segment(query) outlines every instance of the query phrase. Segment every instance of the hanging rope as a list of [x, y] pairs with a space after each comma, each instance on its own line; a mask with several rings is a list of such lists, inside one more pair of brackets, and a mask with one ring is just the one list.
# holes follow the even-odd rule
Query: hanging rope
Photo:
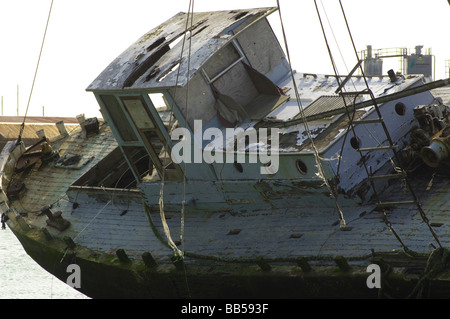
[[[334, 41], [338, 50], [342, 61], [348, 74], [349, 74], [349, 70], [344, 58], [343, 54], [340, 47], [333, 29], [326, 10], [322, 0], [321, 1], [322, 8], [331, 31]], [[356, 87], [353, 81], [353, 79], [349, 79], [352, 83], [355, 90], [356, 90]], [[337, 72], [337, 68], [336, 66], [336, 70]], [[343, 89], [345, 90], [345, 86]]]
[[[183, 258], [184, 244], [184, 232], [185, 210], [186, 177], [186, 163], [184, 163], [183, 185], [181, 209], [181, 226], [180, 233], [181, 251], [176, 245], [171, 237], [169, 228], [166, 221], [164, 209], [164, 196], [165, 174], [165, 168], [163, 166], [161, 183], [159, 205], [161, 219], [166, 237], [170, 246], [173, 250], [177, 258]], [[193, 21], [193, 13], [194, 1], [190, 0], [187, 15], [184, 36], [179, 60], [181, 65], [188, 30], [192, 29]], [[173, 109], [174, 105], [171, 105], [172, 112], [171, 112], [169, 120], [169, 128], [171, 128], [174, 123]], [[187, 83], [186, 102], [186, 121], [185, 125], [187, 128], [187, 110], [189, 87]], [[176, 78], [175, 89], [178, 85], [181, 67], [178, 67]], [[188, 74], [187, 76], [189, 79], [190, 59], [191, 46], [189, 44], [188, 65]], [[191, 44], [191, 36], [188, 41]], [[168, 150], [168, 144], [164, 145]]]
[[31, 90], [29, 96], [25, 113], [23, 121], [21, 125], [19, 134], [18, 139], [19, 143], [21, 141], [23, 132], [24, 131], [25, 123], [30, 104], [31, 99], [36, 79], [39, 67], [42, 54], [46, 36], [50, 19], [53, 5], [53, 0], [51, 2], [45, 29], [43, 39], [41, 45], [40, 51], [36, 67], [32, 84]]
[[[182, 197], [181, 220], [181, 226], [180, 237], [182, 250], [184, 251], [184, 233], [185, 213], [186, 191], [186, 170], [187, 168], [186, 161], [184, 161], [183, 187]], [[185, 117], [185, 128], [189, 127], [188, 126], [188, 116], [189, 94], [189, 87], [190, 69], [192, 42], [192, 37], [190, 34], [189, 39], [188, 53], [187, 66], [187, 78], [188, 80], [186, 85], [185, 110], [186, 108]], [[190, 18], [190, 23], [189, 30], [192, 30], [193, 26], [194, 6], [194, 0], [191, 0], [191, 4], [190, 11], [191, 9]], [[185, 39], [187, 35], [189, 16], [189, 10], [188, 13], [186, 28]]]
[[[329, 45], [324, 27], [322, 21], [321, 17], [320, 12], [317, 5], [317, 1], [315, 0], [315, 5], [317, 13], [325, 41], [330, 58], [338, 85], [340, 85], [340, 80], [335, 62]], [[409, 249], [404, 243], [398, 234], [393, 227], [387, 216], [387, 212], [383, 208], [383, 220], [388, 228], [393, 234], [396, 238], [405, 251], [409, 251]], [[350, 116], [349, 112], [347, 112], [349, 119], [349, 126], [353, 133], [355, 137], [356, 135], [352, 121], [353, 120]], [[363, 166], [366, 172], [367, 176], [370, 176], [370, 172], [368, 170], [367, 166], [364, 164]], [[344, 95], [343, 97], [344, 105], [347, 110], [347, 105]], [[373, 181], [369, 179], [370, 184], [371, 182], [372, 189], [376, 189], [374, 187]], [[370, 90], [367, 81], [364, 77], [367, 88]], [[377, 193], [374, 194], [378, 197]]]
[[337, 198], [337, 190], [335, 190], [326, 178], [321, 161], [321, 158], [318, 151], [313, 138], [301, 104], [300, 96], [292, 68], [291, 60], [288, 46], [282, 16], [279, 0], [277, 0], [277, 7], [279, 12], [280, 20], [285, 47], [292, 80], [295, 94], [301, 116], [303, 121], [304, 127], [310, 141], [314, 153], [316, 164], [318, 171], [317, 176], [322, 179], [324, 183], [327, 187], [334, 202], [335, 207], [338, 212], [340, 221], [340, 225], [342, 228], [346, 226], [346, 224], [343, 213], [339, 206]]
[[[437, 235], [437, 234], [431, 226], [429, 222], [428, 218], [421, 205], [418, 198], [415, 193], [405, 174], [404, 181], [414, 200], [417, 204], [418, 211], [423, 221], [427, 226], [431, 234], [439, 246], [442, 249], [442, 245]], [[339, 0], [340, 5], [341, 9], [346, 25], [353, 47], [356, 57], [359, 60], [358, 54], [356, 48], [349, 26], [345, 13], [341, 0]], [[362, 67], [360, 64], [360, 68], [367, 88], [370, 94], [371, 99], [374, 103], [375, 109], [379, 112], [374, 95], [370, 89]], [[387, 128], [383, 121], [382, 123], [383, 127], [389, 140], [390, 144], [393, 144], [388, 133]], [[393, 149], [393, 153], [397, 163], [400, 165], [401, 161], [397, 154], [397, 152]], [[404, 172], [403, 168], [399, 169]], [[377, 115], [381, 118], [381, 114]]]
[[[171, 237], [170, 230], [165, 217], [164, 204], [165, 167], [162, 168], [160, 195], [159, 202], [160, 216], [163, 227], [169, 246], [174, 252], [174, 261], [181, 263], [185, 276], [186, 289], [190, 297], [190, 289], [187, 280], [187, 276], [184, 261], [184, 244], [185, 212], [186, 190], [186, 160], [184, 164], [182, 197], [181, 210], [180, 233], [181, 251], [177, 246]], [[193, 26], [194, 4], [194, 0], [190, 0], [186, 20], [185, 30], [181, 50], [179, 61], [180, 66], [178, 68], [176, 78], [174, 97], [172, 100], [171, 111], [169, 119], [169, 130], [173, 129], [174, 121], [174, 116], [173, 112], [176, 94], [178, 85], [186, 39], [188, 31], [192, 30]], [[188, 128], [188, 111], [189, 89], [189, 81], [187, 81], [186, 90], [186, 103], [185, 128]], [[190, 61], [192, 36], [189, 36], [189, 42], [187, 66], [187, 77], [189, 80], [190, 70]], [[169, 147], [167, 143], [165, 144], [166, 154], [168, 154]], [[149, 213], [148, 216], [150, 218]]]
[[449, 258], [447, 249], [442, 247], [438, 247], [430, 254], [426, 264], [426, 266], [417, 283], [411, 292], [407, 297], [408, 299], [415, 298], [419, 298], [423, 297], [423, 291], [427, 283], [430, 284], [430, 281], [437, 278], [445, 269], [447, 266], [448, 258]]

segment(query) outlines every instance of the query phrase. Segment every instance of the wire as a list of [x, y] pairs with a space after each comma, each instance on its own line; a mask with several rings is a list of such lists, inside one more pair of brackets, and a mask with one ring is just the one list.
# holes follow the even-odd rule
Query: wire
[[[165, 171], [166, 169], [163, 164], [161, 176], [161, 183], [159, 204], [161, 221], [162, 221], [164, 230], [170, 246], [174, 252], [177, 256], [182, 258], [183, 254], [183, 251], [180, 251], [173, 241], [171, 237], [169, 229], [165, 218], [164, 209], [164, 194], [165, 178], [166, 176]], [[177, 73], [176, 77], [175, 88], [179, 87], [178, 86], [179, 78], [181, 70], [181, 66], [186, 39], [187, 33], [189, 29], [189, 19], [191, 15], [191, 10], [193, 13], [193, 0], [189, 0], [189, 6], [186, 20], [184, 36], [181, 49], [179, 63], [180, 63], [180, 67], [177, 68]], [[184, 199], [186, 178], [184, 170], [183, 175], [184, 184], [183, 185], [182, 205], [181, 214], [181, 226], [180, 239], [183, 249], [184, 237], [183, 239], [184, 229]], [[171, 129], [173, 123], [174, 117], [173, 111], [174, 107], [176, 91], [175, 91], [169, 119], [169, 129]], [[167, 153], [169, 149], [167, 142], [165, 146]], [[188, 73], [189, 71], [189, 55], [188, 57]], [[187, 115], [185, 125], [187, 128]], [[191, 19], [191, 26], [192, 24], [192, 17]], [[186, 168], [186, 162], [185, 164], [185, 170]], [[187, 104], [186, 107], [187, 110]]]
[[[427, 217], [415, 193], [406, 176], [404, 176], [404, 181], [413, 198], [416, 203], [419, 213], [423, 221], [427, 226], [430, 232], [441, 249], [442, 245], [437, 235], [437, 234], [431, 226]], [[341, 9], [353, 47], [357, 58], [359, 59], [358, 55], [350, 29], [341, 0], [339, 0], [340, 5]], [[362, 67], [360, 66], [365, 83], [375, 107], [379, 117], [382, 118], [378, 108], [374, 95], [370, 89]], [[390, 144], [392, 144], [392, 141], [384, 122], [382, 122], [383, 128], [385, 132]], [[400, 159], [395, 150], [393, 150], [394, 157], [396, 161], [399, 166], [402, 165]], [[399, 168], [402, 170], [403, 172], [403, 168]]]
[[[164, 231], [169, 245], [175, 253], [175, 257], [181, 259], [185, 277], [186, 288], [190, 296], [190, 290], [189, 288], [184, 260], [184, 235], [186, 188], [186, 161], [184, 161], [183, 182], [181, 209], [180, 233], [181, 251], [173, 241], [170, 234], [170, 230], [165, 217], [164, 206], [165, 168], [163, 164], [162, 171], [161, 185], [160, 192], [159, 205], [161, 222], [162, 222]], [[176, 78], [175, 88], [177, 88], [181, 69], [181, 64], [188, 31], [193, 30], [194, 0], [190, 0], [186, 20], [184, 36], [179, 61], [180, 65], [178, 68]], [[187, 73], [186, 96], [185, 101], [186, 99], [185, 128], [189, 127], [188, 126], [189, 81], [190, 71], [190, 60], [191, 52], [192, 36], [190, 33], [189, 42], [187, 64]], [[174, 108], [176, 89], [175, 90], [173, 101], [171, 108], [171, 112], [169, 120], [169, 130], [171, 129], [174, 117], [173, 110]], [[166, 152], [168, 155], [169, 149], [168, 144], [166, 147]]]
[[[184, 235], [185, 213], [186, 189], [186, 167], [187, 169], [186, 161], [184, 161], [183, 185], [182, 199], [181, 218], [181, 227], [180, 236], [182, 251], [184, 251]], [[187, 129], [188, 123], [188, 116], [189, 94], [189, 86], [191, 54], [192, 46], [192, 36], [190, 35], [189, 39], [187, 67], [187, 77], [188, 79], [186, 87], [186, 101], [185, 126]], [[190, 20], [190, 29], [191, 31], [193, 26], [194, 6], [194, 0], [190, 0], [192, 1], [191, 7]], [[187, 20], [189, 22], [189, 12]]]
[[45, 29], [43, 39], [41, 45], [40, 51], [36, 67], [32, 84], [31, 90], [29, 96], [25, 113], [22, 125], [21, 126], [18, 139], [19, 141], [21, 140], [25, 124], [25, 122], [29, 108], [32, 95], [34, 88], [35, 83], [39, 67], [42, 54], [46, 36], [48, 28], [52, 10], [53, 4], [53, 0], [51, 2]]
[[85, 230], [100, 214], [101, 213], [106, 209], [106, 207], [112, 203], [112, 199], [108, 201], [96, 214], [88, 223], [73, 239], [74, 242]]
[[[322, 0], [321, 1], [322, 8], [329, 26], [334, 40], [336, 44], [336, 46], [338, 50], [343, 63], [347, 72], [347, 74], [349, 74], [349, 70], [344, 58], [340, 47], [330, 21], [326, 10]], [[349, 80], [352, 82], [353, 86], [355, 89], [356, 91], [356, 87], [352, 79]]]
[[334, 202], [336, 208], [338, 212], [340, 220], [340, 226], [345, 227], [346, 223], [344, 218], [343, 213], [339, 206], [337, 198], [337, 191], [334, 189], [325, 176], [319, 153], [316, 147], [307, 121], [301, 103], [300, 97], [292, 68], [291, 60], [288, 46], [284, 27], [280, 5], [279, 0], [277, 0], [277, 5], [279, 13], [283, 37], [291, 75], [293, 83], [294, 90], [299, 108], [299, 111], [303, 121], [304, 126], [311, 144], [311, 146], [314, 152], [316, 164], [318, 171], [317, 175], [322, 179], [324, 183], [327, 187]]

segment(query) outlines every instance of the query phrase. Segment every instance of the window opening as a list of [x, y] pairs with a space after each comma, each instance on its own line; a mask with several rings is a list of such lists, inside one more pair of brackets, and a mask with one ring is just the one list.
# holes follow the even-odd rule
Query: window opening
[[131, 189], [136, 187], [136, 178], [128, 163], [131, 162], [137, 162], [134, 167], [136, 175], [142, 176], [149, 168], [149, 155], [143, 147], [117, 147], [94, 166], [73, 183], [72, 186], [93, 187]]
[[[148, 173], [143, 179], [152, 179], [157, 177], [157, 173], [161, 174], [163, 169], [172, 171], [165, 175], [176, 177], [176, 173], [180, 173], [178, 165], [173, 164], [170, 153], [170, 147], [167, 146], [167, 141], [164, 136], [169, 136], [170, 129], [169, 125], [176, 126], [176, 122], [173, 114], [163, 94], [161, 93], [150, 93], [148, 96], [152, 104], [155, 111], [150, 110], [143, 96], [126, 96], [121, 98], [124, 106], [141, 138], [156, 170], [153, 170], [153, 167], [149, 167]], [[159, 127], [158, 122], [163, 124], [163, 127]], [[156, 113], [159, 119], [155, 119]]]
[[[166, 98], [163, 93], [151, 93], [147, 95], [157, 112], [161, 120], [164, 125], [165, 132], [169, 138], [172, 132], [175, 128], [179, 126], [178, 122], [172, 109]], [[178, 165], [172, 162], [170, 150], [170, 146], [168, 147], [164, 144], [159, 154], [160, 159], [162, 163], [166, 170], [166, 176], [171, 175], [173, 171], [178, 171], [181, 177], [181, 171]]]
[[[159, 155], [163, 147], [163, 138], [158, 133], [157, 125], [156, 124], [146, 109], [144, 102], [140, 96], [135, 97], [122, 97], [122, 101], [144, 143], [153, 162], [158, 171], [162, 169], [162, 164], [160, 160]], [[149, 171], [153, 172], [153, 170], [149, 168]]]
[[221, 51], [217, 53], [216, 57], [209, 63], [203, 67], [202, 71], [208, 82], [210, 84], [217, 80], [236, 65], [245, 59], [245, 57], [240, 50], [237, 49], [233, 40], [233, 42], [224, 47]]
[[219, 118], [223, 125], [230, 127], [234, 126], [238, 122], [245, 120], [261, 120], [273, 110], [283, 103], [288, 100], [288, 96], [283, 93], [273, 82], [264, 75], [249, 65], [244, 53], [236, 39], [223, 48], [205, 64], [202, 70], [205, 79], [211, 87], [213, 93], [216, 100], [214, 107], [218, 112]]
[[107, 112], [114, 126], [117, 130], [120, 136], [124, 142], [134, 142], [139, 141], [133, 130], [130, 124], [126, 119], [126, 117], [120, 105], [115, 96], [111, 95], [101, 95], [100, 98], [103, 103], [103, 105]]

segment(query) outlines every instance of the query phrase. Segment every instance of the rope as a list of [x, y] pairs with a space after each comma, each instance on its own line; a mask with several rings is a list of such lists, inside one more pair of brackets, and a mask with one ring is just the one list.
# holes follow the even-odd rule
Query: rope
[[[321, 1], [322, 8], [324, 12], [334, 40], [338, 50], [343, 63], [347, 72], [347, 74], [349, 74], [349, 70], [344, 58], [338, 42], [333, 29], [329, 20], [328, 15], [322, 0]], [[354, 83], [353, 79], [350, 79], [351, 83], [352, 81], [353, 86], [355, 89], [356, 91], [356, 87]]]
[[[329, 54], [331, 63], [335, 74], [336, 80], [338, 83], [339, 85], [340, 83], [340, 79], [338, 75], [337, 67], [332, 54], [331, 49], [328, 42], [325, 31], [320, 14], [319, 9], [317, 5], [317, 1], [315, 0], [314, 1], [315, 5], [317, 14], [318, 16], [322, 31], [327, 49], [327, 50]], [[344, 104], [346, 107], [346, 101], [344, 97]]]
[[[181, 220], [181, 227], [180, 236], [182, 251], [184, 251], [184, 235], [185, 213], [186, 189], [186, 167], [187, 169], [186, 161], [184, 161], [183, 187], [182, 197]], [[188, 116], [189, 94], [189, 87], [190, 69], [192, 42], [192, 36], [190, 36], [189, 39], [187, 67], [187, 76], [188, 80], [186, 86], [186, 99], [185, 97], [186, 102], [185, 106], [186, 110], [185, 117], [185, 129], [188, 125]], [[193, 24], [194, 0], [191, 0], [190, 5], [191, 14], [190, 23], [190, 30], [192, 30]], [[185, 37], [187, 32], [187, 24], [189, 20], [189, 10], [187, 19]]]
[[312, 147], [313, 148], [316, 164], [318, 171], [317, 176], [322, 179], [329, 191], [339, 215], [340, 223], [340, 227], [345, 227], [346, 223], [344, 218], [343, 213], [339, 206], [337, 198], [337, 192], [331, 185], [326, 178], [320, 158], [319, 152], [316, 147], [307, 121], [301, 103], [300, 97], [291, 64], [291, 60], [288, 46], [284, 26], [281, 11], [279, 0], [277, 0], [277, 5], [279, 13], [282, 31], [286, 52], [287, 57], [294, 89], [299, 109], [303, 122], [306, 131]]
[[[338, 84], [340, 84], [340, 80], [337, 69], [327, 38], [323, 25], [319, 10], [317, 4], [316, 0], [315, 1], [316, 9], [320, 23], [327, 48], [336, 78]], [[383, 220], [390, 231], [391, 231], [402, 246], [405, 251], [409, 251], [408, 247], [404, 243], [393, 227], [387, 216], [387, 212], [383, 209]], [[356, 137], [356, 133], [354, 127], [352, 123], [353, 119], [347, 111], [349, 119], [349, 127], [352, 131], [354, 136]], [[365, 82], [367, 89], [370, 93], [372, 99], [373, 95], [369, 87], [365, 76], [363, 70], [362, 71]], [[372, 180], [368, 179], [377, 198], [378, 198], [377, 192], [375, 191], [375, 187]], [[370, 176], [370, 173], [363, 160], [363, 165], [366, 172], [367, 176]], [[343, 100], [345, 108], [348, 109], [347, 102], [344, 95]], [[352, 42], [355, 49], [356, 55], [357, 52], [352, 38]], [[349, 28], [347, 23], [348, 31], [350, 32]], [[361, 151], [359, 152], [361, 157], [362, 157]]]
[[[210, 255], [202, 254], [186, 251], [184, 251], [184, 256], [185, 256], [197, 259], [215, 261], [226, 263], [255, 263], [260, 261], [273, 262], [290, 262], [295, 263], [302, 259], [309, 261], [334, 261], [334, 255], [316, 255], [306, 256], [284, 257], [263, 258], [259, 257], [250, 258], [234, 257], [224, 257], [216, 255]], [[151, 217], [150, 211], [148, 206], [144, 201], [143, 203], [144, 209], [147, 219], [154, 234], [157, 239], [166, 247], [171, 248], [168, 242], [164, 240], [163, 236], [159, 232]], [[350, 256], [345, 258], [349, 261], [362, 261], [367, 260], [374, 256], [372, 252], [371, 253], [359, 256]]]
[[418, 298], [422, 297], [424, 287], [426, 283], [435, 278], [445, 269], [447, 263], [448, 257], [448, 250], [442, 247], [438, 247], [432, 252], [428, 258], [426, 266], [422, 275], [410, 294], [408, 295], [407, 299], [414, 297]]
[[53, 0], [51, 2], [45, 29], [43, 39], [41, 45], [40, 51], [36, 67], [32, 84], [31, 90], [29, 96], [25, 113], [22, 125], [21, 125], [19, 134], [18, 141], [22, 141], [21, 140], [25, 125], [25, 122], [29, 108], [32, 95], [34, 88], [35, 83], [39, 67], [42, 54], [46, 36], [50, 19], [53, 5]]
[[[178, 249], [170, 235], [170, 230], [167, 224], [164, 211], [164, 196], [165, 174], [165, 167], [162, 168], [162, 173], [159, 204], [160, 210], [161, 221], [162, 221], [164, 230], [170, 246], [173, 250], [177, 257], [181, 258], [183, 257], [184, 243], [184, 215], [185, 193], [186, 178], [185, 174], [186, 168], [186, 163], [184, 163], [183, 186], [182, 198], [181, 219], [181, 225], [180, 238], [182, 250]], [[178, 67], [177, 71], [175, 87], [177, 89], [178, 85], [181, 68], [181, 64], [186, 40], [187, 33], [189, 29], [189, 19], [191, 15], [191, 28], [192, 26], [193, 0], [190, 0], [189, 5], [186, 21], [184, 36], [181, 49], [180, 58], [180, 67]], [[173, 109], [175, 101], [175, 95], [171, 107], [172, 111], [170, 115], [169, 122], [169, 128], [171, 128], [173, 124], [174, 117], [173, 113]], [[188, 67], [188, 75], [189, 77], [190, 55], [190, 48], [189, 46]], [[185, 126], [187, 127], [187, 115], [186, 120]], [[186, 112], [187, 110], [187, 98], [186, 100]], [[166, 143], [166, 151], [169, 149]]]
[[[98, 216], [101, 212], [103, 212], [106, 207], [113, 201], [111, 200], [109, 200], [97, 213], [88, 223], [73, 239], [74, 242], [85, 230]], [[67, 247], [64, 252], [62, 257], [60, 260], [60, 264], [63, 261], [69, 249], [69, 247]]]
[[[189, 296], [190, 294], [190, 290], [189, 288], [184, 260], [184, 239], [185, 217], [186, 186], [186, 162], [184, 162], [183, 183], [181, 210], [180, 233], [181, 251], [176, 245], [171, 237], [170, 230], [165, 217], [164, 206], [165, 167], [162, 168], [162, 173], [160, 193], [159, 203], [160, 215], [161, 221], [163, 225], [164, 232], [168, 241], [167, 243], [174, 253], [174, 259], [181, 262], [185, 276], [186, 286]], [[190, 0], [186, 20], [185, 30], [182, 45], [179, 62], [180, 64], [177, 71], [175, 88], [178, 87], [179, 77], [181, 69], [181, 65], [188, 30], [192, 30], [193, 22], [194, 0]], [[188, 80], [186, 87], [186, 102], [185, 129], [188, 125], [188, 111], [189, 89], [189, 82]], [[192, 37], [190, 35], [189, 40], [187, 72], [187, 77], [189, 80], [190, 71], [190, 61]], [[169, 120], [169, 129], [172, 129], [174, 117], [173, 112], [174, 105], [172, 103], [171, 108], [172, 111]], [[175, 90], [173, 101], [174, 104], [175, 102], [176, 89]], [[166, 153], [170, 149], [166, 143]], [[146, 212], [149, 218], [150, 217], [148, 212]], [[153, 230], [154, 225], [151, 225]], [[190, 27], [188, 26], [190, 21]]]
[[85, 230], [98, 216], [99, 214], [103, 212], [106, 207], [111, 203], [112, 203], [112, 200], [109, 200], [97, 213], [89, 222], [73, 239], [74, 242]]
[[[405, 174], [404, 177], [404, 181], [414, 200], [417, 204], [418, 211], [423, 221], [427, 226], [431, 234], [441, 249], [442, 245], [437, 235], [437, 234], [431, 226], [427, 217], [413, 189]], [[340, 6], [353, 47], [356, 56], [359, 61], [358, 54], [356, 48], [349, 26], [345, 13], [341, 0], [339, 0]], [[370, 94], [370, 96], [378, 113], [378, 115], [381, 119], [381, 114], [379, 113], [375, 98], [372, 91], [370, 89], [365, 75], [362, 66], [360, 66], [361, 71], [367, 88]], [[390, 144], [393, 144], [387, 129], [383, 121], [382, 125]], [[394, 149], [393, 151], [394, 156], [398, 165], [401, 165], [401, 161]], [[402, 172], [404, 172], [403, 168], [400, 168]]]

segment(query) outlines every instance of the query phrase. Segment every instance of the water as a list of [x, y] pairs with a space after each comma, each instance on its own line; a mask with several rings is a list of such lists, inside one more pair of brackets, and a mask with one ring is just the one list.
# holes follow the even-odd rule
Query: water
[[0, 230], [0, 299], [86, 299], [87, 297], [61, 281], [49, 273], [37, 264], [31, 257], [27, 255], [22, 246], [8, 227], [4, 230]]

